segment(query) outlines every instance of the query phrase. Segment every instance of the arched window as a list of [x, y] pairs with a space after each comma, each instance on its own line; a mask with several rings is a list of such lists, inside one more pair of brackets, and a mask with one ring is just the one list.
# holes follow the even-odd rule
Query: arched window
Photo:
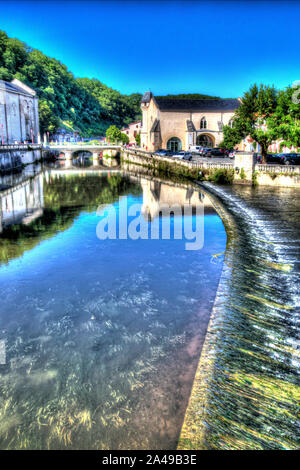
[[181, 150], [182, 148], [182, 144], [180, 139], [176, 137], [173, 137], [169, 139], [167, 143], [167, 149], [173, 152], [176, 152]]
[[207, 122], [205, 117], [203, 117], [200, 122], [200, 129], [206, 129], [207, 127]]
[[228, 126], [232, 128], [233, 126], [233, 119], [230, 119], [229, 123], [228, 121]]

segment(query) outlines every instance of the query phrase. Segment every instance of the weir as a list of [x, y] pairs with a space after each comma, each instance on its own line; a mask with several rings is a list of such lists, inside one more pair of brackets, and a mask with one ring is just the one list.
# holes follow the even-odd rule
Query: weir
[[207, 333], [177, 449], [297, 449], [299, 445], [299, 433], [297, 427], [297, 412], [299, 401], [298, 374], [300, 363], [297, 348], [297, 328], [300, 300], [297, 286], [299, 277], [300, 221], [296, 202], [300, 196], [300, 190], [291, 188], [250, 188], [240, 186], [221, 188], [205, 183], [206, 188], [226, 226], [228, 241], [222, 273]]

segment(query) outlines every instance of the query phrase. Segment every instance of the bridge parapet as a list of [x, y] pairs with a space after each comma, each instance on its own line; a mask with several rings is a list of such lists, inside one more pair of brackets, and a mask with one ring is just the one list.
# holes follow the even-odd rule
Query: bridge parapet
[[299, 174], [300, 176], [300, 166], [285, 165], [267, 164], [256, 164], [255, 167], [255, 171], [262, 172], [270, 173], [287, 174]]
[[112, 146], [90, 145], [53, 145], [53, 144], [46, 149], [45, 150], [53, 149], [54, 150], [61, 150], [62, 152], [69, 151], [73, 152], [84, 151], [91, 151], [89, 152], [96, 151], [117, 150], [119, 150], [120, 152], [121, 146], [117, 146], [111, 145]]
[[10, 145], [0, 145], [0, 152], [5, 152], [13, 150], [14, 151], [25, 151], [36, 150], [40, 150], [42, 149], [42, 145], [40, 144], [14, 144]]
[[51, 145], [50, 149], [45, 149], [46, 151], [51, 150], [59, 151], [65, 155], [65, 160], [72, 160], [75, 153], [82, 152], [90, 152], [95, 162], [98, 158], [100, 153], [101, 153], [109, 157], [113, 158], [119, 155], [121, 150], [121, 146], [109, 146], [87, 145], [81, 145], [83, 146], [77, 145]]

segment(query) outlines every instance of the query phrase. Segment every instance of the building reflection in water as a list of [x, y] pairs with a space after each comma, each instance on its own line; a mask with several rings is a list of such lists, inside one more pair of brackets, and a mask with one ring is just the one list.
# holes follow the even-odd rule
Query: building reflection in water
[[43, 175], [40, 165], [30, 165], [26, 170], [16, 174], [12, 173], [0, 176], [0, 209], [0, 234], [4, 228], [10, 225], [20, 223], [27, 225], [39, 217], [43, 214]]
[[[142, 213], [146, 216], [148, 215], [151, 220], [161, 215], [161, 207], [181, 207], [181, 209], [188, 206], [192, 206], [193, 210], [197, 208], [205, 209], [205, 213], [215, 213], [215, 210], [211, 202], [207, 196], [200, 192], [198, 188], [194, 187], [190, 184], [181, 184], [169, 182], [168, 183], [158, 178], [148, 178], [143, 177], [139, 179], [143, 192], [143, 200]], [[138, 178], [132, 177], [132, 179], [138, 180]]]

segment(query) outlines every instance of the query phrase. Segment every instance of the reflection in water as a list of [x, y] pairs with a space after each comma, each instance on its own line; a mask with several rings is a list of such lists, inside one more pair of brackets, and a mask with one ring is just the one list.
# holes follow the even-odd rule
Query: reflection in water
[[[222, 222], [208, 202], [205, 220], [205, 246], [198, 252], [184, 250], [185, 240], [99, 240], [96, 236], [97, 217], [96, 208], [101, 204], [113, 204], [118, 212], [120, 195], [128, 195], [129, 204], [150, 200], [155, 205], [150, 185], [113, 173], [102, 175], [57, 174], [46, 171], [39, 187], [42, 191], [40, 204], [44, 214], [27, 225], [20, 223], [6, 226], [3, 230], [0, 247], [1, 253], [0, 281], [2, 300], [0, 308], [0, 339], [5, 339], [7, 363], [0, 366], [0, 448], [57, 448], [126, 449], [130, 448], [175, 449], [223, 263], [211, 263], [212, 255], [224, 252], [226, 237]], [[181, 196], [185, 200], [194, 197], [198, 204], [202, 199], [193, 187], [181, 187]], [[171, 198], [175, 190], [175, 185], [164, 183], [160, 188], [160, 194]], [[29, 194], [35, 194], [34, 186], [29, 188]]]
[[12, 187], [6, 179], [4, 183], [7, 189], [1, 191], [0, 233], [6, 227], [10, 225], [19, 223], [27, 225], [37, 218], [41, 216], [43, 212], [43, 177], [41, 173], [40, 174], [31, 178], [27, 178]]
[[224, 202], [228, 210], [224, 217], [231, 222], [231, 242], [227, 251], [215, 306], [197, 373], [197, 379], [187, 413], [180, 441], [180, 448], [239, 449], [299, 449], [300, 440], [298, 415], [300, 398], [299, 379], [299, 325], [300, 221], [299, 210], [300, 190], [295, 188], [284, 188], [214, 187], [208, 184], [209, 188]]

